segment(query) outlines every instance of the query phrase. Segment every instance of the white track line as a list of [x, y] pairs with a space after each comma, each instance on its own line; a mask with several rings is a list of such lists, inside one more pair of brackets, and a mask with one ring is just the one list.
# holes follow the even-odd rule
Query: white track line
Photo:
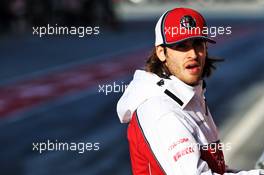
[[256, 131], [256, 129], [262, 125], [264, 121], [264, 96], [262, 96], [262, 97], [259, 101], [255, 103], [251, 109], [245, 113], [245, 114], [242, 118], [230, 132], [225, 136], [223, 140], [224, 142], [222, 143], [230, 143], [233, 145], [232, 146], [231, 150], [226, 151], [225, 154], [225, 160], [228, 162], [247, 141], [248, 140], [253, 136]]

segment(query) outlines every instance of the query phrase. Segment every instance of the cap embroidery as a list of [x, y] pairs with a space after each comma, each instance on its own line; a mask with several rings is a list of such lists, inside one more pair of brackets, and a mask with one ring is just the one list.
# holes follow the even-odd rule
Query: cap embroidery
[[194, 18], [190, 16], [183, 16], [180, 21], [181, 27], [185, 28], [190, 30], [191, 29], [196, 27], [196, 23]]

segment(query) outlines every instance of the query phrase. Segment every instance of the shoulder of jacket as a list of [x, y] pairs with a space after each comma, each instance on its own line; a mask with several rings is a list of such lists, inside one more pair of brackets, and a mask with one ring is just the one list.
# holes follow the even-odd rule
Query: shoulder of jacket
[[144, 102], [138, 107], [137, 112], [138, 116], [151, 117], [152, 120], [157, 120], [161, 117], [169, 113], [175, 112], [176, 113], [181, 114], [182, 112], [182, 110], [176, 105], [172, 103], [171, 104], [171, 100], [165, 96], [156, 96], [151, 98], [150, 98]]
[[175, 104], [171, 103], [170, 99], [163, 97], [158, 96], [160, 97], [153, 97], [147, 100], [139, 106], [137, 110], [137, 114], [138, 120], [142, 128], [146, 128], [151, 129], [152, 127], [156, 127], [158, 125], [156, 124], [160, 122], [160, 119], [166, 119], [167, 116], [170, 116], [170, 117], [168, 117], [168, 120], [162, 120], [167, 122], [171, 122], [172, 116], [178, 119], [172, 122], [179, 121], [175, 123], [175, 126], [180, 125], [185, 127], [189, 132], [194, 133], [194, 129], [190, 121], [186, 120], [186, 117], [183, 110]]

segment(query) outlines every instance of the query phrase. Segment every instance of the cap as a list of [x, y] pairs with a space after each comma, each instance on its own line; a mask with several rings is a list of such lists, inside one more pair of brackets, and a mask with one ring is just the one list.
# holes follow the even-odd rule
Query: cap
[[168, 11], [163, 14], [159, 19], [156, 25], [155, 30], [155, 46], [161, 45], [161, 44], [165, 45], [169, 45], [176, 44], [182, 41], [193, 38], [201, 38], [205, 39], [209, 42], [212, 43], [216, 43], [215, 41], [209, 38], [207, 34], [207, 33], [203, 31], [207, 28], [205, 20], [203, 16], [198, 12], [192, 9], [188, 8], [175, 8], [173, 9]]

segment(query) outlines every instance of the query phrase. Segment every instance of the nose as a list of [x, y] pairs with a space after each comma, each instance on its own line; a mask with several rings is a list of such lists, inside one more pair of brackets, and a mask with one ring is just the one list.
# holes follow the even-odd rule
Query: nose
[[193, 59], [197, 59], [198, 55], [197, 56], [197, 52], [194, 47], [191, 47], [188, 51], [188, 58]]

